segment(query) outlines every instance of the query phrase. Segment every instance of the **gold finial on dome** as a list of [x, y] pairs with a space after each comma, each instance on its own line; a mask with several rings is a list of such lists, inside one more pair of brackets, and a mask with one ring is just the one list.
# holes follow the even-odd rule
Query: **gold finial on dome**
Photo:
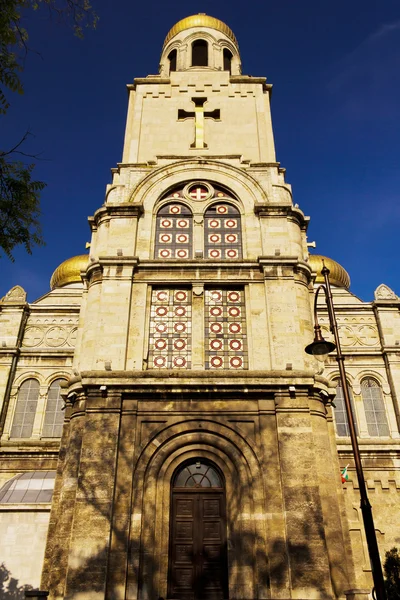
[[324, 265], [330, 270], [329, 279], [330, 283], [335, 286], [349, 289], [350, 285], [350, 277], [346, 270], [338, 263], [331, 258], [320, 255], [309, 254], [309, 263], [313, 272], [316, 272], [316, 276], [315, 283], [324, 283], [324, 277], [322, 276], [321, 271]]
[[238, 43], [234, 34], [230, 28], [224, 23], [218, 19], [205, 14], [206, 13], [199, 13], [199, 14], [190, 16], [183, 19], [176, 23], [169, 31], [165, 39], [163, 48], [165, 47], [174, 36], [183, 31], [193, 27], [206, 27], [218, 30], [230, 38], [233, 43], [238, 47]]
[[88, 262], [88, 255], [80, 255], [67, 259], [57, 267], [52, 276], [50, 282], [50, 286], [51, 290], [61, 287], [71, 283], [81, 283], [81, 279], [80, 272], [86, 269]]

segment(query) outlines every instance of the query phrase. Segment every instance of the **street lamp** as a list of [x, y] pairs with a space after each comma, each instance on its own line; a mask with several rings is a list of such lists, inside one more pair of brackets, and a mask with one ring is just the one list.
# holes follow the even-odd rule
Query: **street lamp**
[[[341, 349], [329, 278], [330, 270], [324, 265], [321, 272], [324, 278], [325, 285], [320, 285], [316, 292], [314, 304], [314, 328], [315, 334], [314, 341], [304, 349], [309, 354], [320, 356], [329, 353], [336, 349], [336, 359], [338, 363], [351, 441], [360, 493], [360, 503], [371, 566], [376, 600], [386, 600], [386, 593], [372, 513], [371, 505], [368, 498], [353, 415], [347, 381], [343, 355]], [[325, 298], [328, 310], [330, 328], [335, 340], [335, 344], [326, 340], [322, 337], [321, 328], [318, 322], [317, 308], [318, 294], [321, 289], [324, 290]]]

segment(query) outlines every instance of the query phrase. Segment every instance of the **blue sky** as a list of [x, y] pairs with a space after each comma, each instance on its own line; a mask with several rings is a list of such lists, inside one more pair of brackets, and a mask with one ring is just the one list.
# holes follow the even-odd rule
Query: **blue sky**
[[106, 184], [110, 181], [110, 170], [121, 158], [127, 103], [126, 84], [138, 77], [157, 72], [164, 37], [172, 25], [183, 17], [203, 11], [222, 20], [232, 28], [239, 42], [244, 74], [264, 76], [273, 84], [272, 113], [278, 161], [287, 169], [287, 181], [293, 185], [294, 200], [311, 218], [308, 240], [317, 242], [317, 253], [328, 255], [342, 264], [351, 275], [353, 292], [364, 300], [373, 300], [373, 290], [383, 281], [400, 295], [398, 268], [400, 207], [400, 0], [290, 0], [254, 2], [186, 1], [139, 3], [128, 1], [91, 0], [100, 18], [96, 31], [88, 31], [82, 42], [64, 25], [48, 19], [45, 11], [26, 16], [32, 51], [27, 57], [24, 75], [25, 95], [12, 97], [12, 108], [0, 121], [2, 148], [12, 147], [28, 128], [34, 135], [27, 146], [34, 153], [42, 152], [34, 174], [49, 184], [42, 195], [42, 221], [46, 248], [35, 248], [32, 257], [17, 249], [14, 264], [4, 257], [0, 259], [0, 298], [16, 283], [26, 288], [30, 302], [48, 291], [51, 272], [65, 259], [85, 252], [85, 242], [91, 240], [87, 217], [103, 204]]

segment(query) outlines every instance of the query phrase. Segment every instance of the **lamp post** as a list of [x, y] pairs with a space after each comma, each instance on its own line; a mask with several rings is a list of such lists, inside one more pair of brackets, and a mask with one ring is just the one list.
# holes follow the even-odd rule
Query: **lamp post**
[[[344, 356], [342, 355], [329, 278], [330, 270], [324, 265], [321, 272], [324, 278], [325, 284], [318, 287], [315, 298], [314, 307], [314, 325], [315, 337], [313, 342], [305, 348], [306, 353], [318, 356], [330, 353], [336, 348], [336, 359], [338, 363], [350, 435], [361, 499], [360, 505], [362, 513], [373, 579], [376, 600], [386, 600], [386, 593], [383, 575], [371, 507], [368, 497], [360, 454], [348, 387], [344, 362]], [[321, 332], [321, 328], [318, 322], [317, 307], [318, 293], [323, 288], [328, 311], [330, 328], [334, 336], [335, 344], [323, 339]]]

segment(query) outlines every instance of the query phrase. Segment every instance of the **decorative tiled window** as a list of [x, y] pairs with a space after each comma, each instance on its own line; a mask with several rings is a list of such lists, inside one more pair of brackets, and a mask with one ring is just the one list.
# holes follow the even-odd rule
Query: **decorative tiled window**
[[149, 352], [148, 368], [184, 369], [191, 369], [191, 291], [187, 289], [167, 289], [153, 289], [152, 297], [150, 323]]
[[244, 293], [244, 289], [210, 289], [205, 291], [205, 342], [206, 356], [205, 369], [248, 369], [248, 361], [246, 327]]
[[207, 209], [204, 220], [205, 230], [205, 258], [220, 259], [237, 259], [242, 257], [241, 227], [240, 214], [236, 207], [226, 203], [219, 203], [213, 205]]
[[189, 208], [180, 203], [171, 203], [162, 207], [157, 214], [155, 250], [155, 258], [168, 259], [187, 259], [192, 257], [192, 214]]
[[366, 378], [361, 383], [361, 390], [369, 436], [389, 436], [389, 430], [384, 403], [380, 386], [373, 378]]
[[28, 379], [22, 383], [19, 390], [10, 437], [13, 438], [27, 438], [31, 437], [33, 428], [39, 395], [40, 388], [39, 383], [36, 379]]
[[59, 379], [53, 381], [49, 388], [43, 429], [42, 434], [43, 437], [61, 437], [64, 419], [64, 412], [62, 408], [64, 404], [60, 394], [61, 390], [61, 383], [65, 380]]
[[[348, 421], [342, 385], [340, 380], [336, 380], [336, 396], [334, 402], [335, 407], [334, 411], [336, 426], [337, 435], [342, 437], [350, 436], [349, 426]], [[358, 435], [358, 432], [356, 415], [352, 392], [350, 385], [348, 385], [353, 416], [357, 435]]]

